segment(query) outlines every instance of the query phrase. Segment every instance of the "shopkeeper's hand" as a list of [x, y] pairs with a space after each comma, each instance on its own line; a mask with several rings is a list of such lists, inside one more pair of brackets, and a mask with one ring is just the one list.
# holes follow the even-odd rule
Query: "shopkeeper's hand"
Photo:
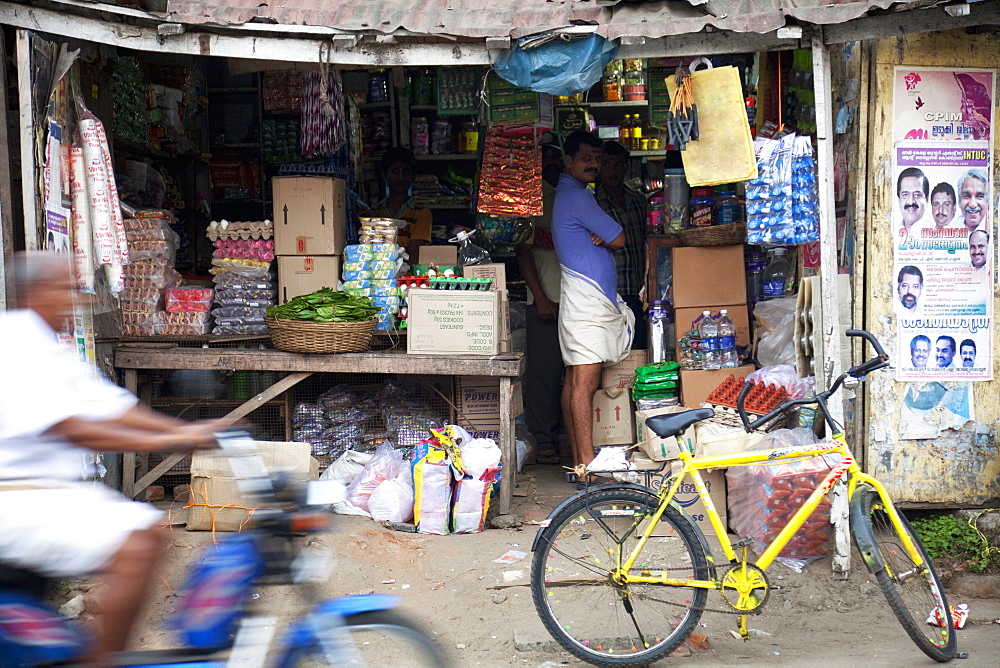
[[555, 320], [558, 316], [558, 303], [552, 301], [543, 295], [538, 295], [535, 300], [536, 312], [541, 319], [550, 320]]

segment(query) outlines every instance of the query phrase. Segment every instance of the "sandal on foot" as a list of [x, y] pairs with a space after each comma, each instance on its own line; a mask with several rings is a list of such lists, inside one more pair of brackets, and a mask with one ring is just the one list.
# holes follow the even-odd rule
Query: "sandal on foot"
[[558, 452], [552, 452], [538, 453], [535, 457], [535, 463], [541, 465], [561, 465], [561, 458]]

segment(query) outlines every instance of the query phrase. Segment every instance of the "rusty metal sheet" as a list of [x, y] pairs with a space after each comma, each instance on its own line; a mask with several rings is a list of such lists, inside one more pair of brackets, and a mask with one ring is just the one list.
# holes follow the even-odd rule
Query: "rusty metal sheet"
[[612, 39], [627, 35], [649, 37], [659, 37], [700, 32], [707, 26], [729, 31], [767, 33], [785, 25], [788, 17], [815, 24], [833, 24], [859, 17], [871, 9], [906, 4], [883, 0], [720, 0], [678, 2], [621, 2], [615, 5], [599, 4], [594, 0], [526, 0], [514, 3], [486, 3], [481, 0], [371, 0], [364, 2], [341, 0], [278, 0], [274, 2], [251, 2], [247, 0], [167, 0], [167, 18], [174, 22], [223, 26], [262, 22], [289, 25], [321, 26], [348, 31], [389, 34], [401, 30], [421, 34], [476, 38], [495, 37], [518, 37], [575, 25], [595, 25], [598, 33]]

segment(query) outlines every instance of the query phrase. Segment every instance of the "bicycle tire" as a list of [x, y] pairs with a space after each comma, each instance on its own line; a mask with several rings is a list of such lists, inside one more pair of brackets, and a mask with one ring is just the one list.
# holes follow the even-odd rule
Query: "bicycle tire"
[[[586, 493], [556, 514], [542, 534], [532, 561], [531, 590], [537, 613], [552, 637], [571, 654], [594, 665], [613, 666], [646, 665], [672, 652], [691, 634], [702, 614], [708, 590], [648, 584], [615, 585], [610, 578], [609, 562], [601, 564], [608, 554], [627, 556], [660, 503], [655, 495], [633, 490], [615, 489]], [[653, 573], [668, 569], [673, 577], [706, 580], [710, 574], [707, 557], [693, 522], [669, 506], [660, 519], [661, 537], [652, 537], [645, 546], [632, 572]]]
[[[855, 541], [860, 551], [866, 552], [858, 536], [865, 536], [877, 552], [883, 564], [866, 557], [866, 562], [875, 577], [893, 612], [910, 638], [924, 654], [938, 662], [948, 662], [956, 656], [957, 638], [943, 588], [920, 540], [904, 516], [900, 515], [902, 528], [917, 548], [924, 562], [923, 567], [916, 567], [905, 548], [900, 533], [892, 523], [884, 508], [884, 502], [876, 491], [864, 484], [854, 493], [863, 495], [858, 504], [852, 504]], [[945, 626], [938, 626], [926, 623], [927, 618], [936, 608], [944, 611]]]
[[[355, 614], [345, 617], [345, 627], [352, 635], [353, 649], [358, 651], [360, 661], [351, 665], [381, 666], [386, 665], [419, 668], [442, 668], [447, 665], [434, 643], [419, 626], [400, 613], [390, 610], [379, 610]], [[293, 647], [279, 664], [282, 668], [338, 665], [326, 661], [317, 645], [302, 647]]]

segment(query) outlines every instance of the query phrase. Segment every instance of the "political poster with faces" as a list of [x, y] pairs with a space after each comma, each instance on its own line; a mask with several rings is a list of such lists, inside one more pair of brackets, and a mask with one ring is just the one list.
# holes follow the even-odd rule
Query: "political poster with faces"
[[984, 381], [993, 379], [993, 333], [995, 216], [991, 206], [993, 113], [995, 93], [995, 71], [989, 70], [895, 67], [893, 107], [893, 174], [895, 193], [890, 220], [894, 243], [894, 306], [899, 344], [895, 378], [900, 381]]

